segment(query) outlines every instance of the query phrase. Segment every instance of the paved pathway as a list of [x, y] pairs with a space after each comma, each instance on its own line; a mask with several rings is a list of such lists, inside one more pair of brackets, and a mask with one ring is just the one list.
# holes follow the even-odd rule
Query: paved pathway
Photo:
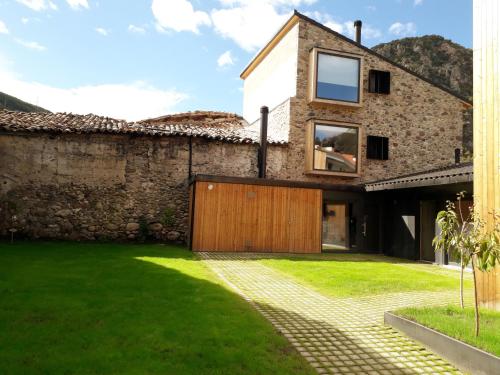
[[259, 257], [251, 254], [234, 254], [200, 253], [200, 256], [221, 279], [247, 300], [274, 325], [309, 362], [321, 374], [455, 374], [459, 373], [453, 366], [400, 333], [383, 325], [383, 312], [400, 307], [423, 304], [444, 304], [451, 301], [456, 301], [457, 296], [441, 292], [413, 292], [357, 298], [328, 298], [298, 283], [281, 273], [261, 264], [255, 259]]

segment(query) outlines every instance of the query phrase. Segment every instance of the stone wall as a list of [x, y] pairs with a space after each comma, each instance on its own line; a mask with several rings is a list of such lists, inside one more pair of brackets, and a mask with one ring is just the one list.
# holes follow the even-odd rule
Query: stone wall
[[[453, 164], [455, 148], [462, 148], [463, 129], [468, 117], [463, 114], [469, 108], [466, 104], [454, 96], [434, 86], [354, 45], [311, 23], [301, 20], [299, 26], [299, 45], [297, 87], [297, 96], [290, 99], [290, 127], [288, 152], [284, 155], [280, 152], [279, 159], [283, 167], [269, 176], [277, 178], [332, 183], [358, 184], [363, 182], [393, 177]], [[305, 175], [305, 140], [307, 123], [310, 119], [337, 121], [361, 124], [362, 133], [361, 178]], [[308, 103], [309, 65], [309, 54], [312, 47], [317, 47], [357, 54], [363, 57], [364, 66], [362, 76], [364, 89], [362, 106], [358, 108], [326, 104]], [[370, 160], [366, 158], [366, 135], [372, 135], [389, 137], [389, 160]], [[368, 73], [371, 68], [391, 72], [391, 94], [385, 95], [368, 93]]]
[[[146, 234], [150, 237], [164, 240], [185, 241], [188, 225], [188, 207], [189, 139], [178, 137], [155, 138], [146, 136], [69, 134], [65, 135], [1, 133], [0, 141], [0, 235], [7, 235], [10, 228], [15, 228], [24, 235], [37, 238], [81, 239], [86, 240], [135, 239]], [[241, 145], [209, 141], [195, 138], [192, 142], [192, 173], [256, 177], [256, 145]]]

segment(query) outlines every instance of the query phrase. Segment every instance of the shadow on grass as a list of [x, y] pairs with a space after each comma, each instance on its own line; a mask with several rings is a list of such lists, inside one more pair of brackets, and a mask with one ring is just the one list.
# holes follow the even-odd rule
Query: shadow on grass
[[[380, 324], [354, 324], [350, 321], [343, 324], [334, 324], [318, 318], [311, 317], [314, 313], [308, 315], [294, 311], [289, 311], [267, 304], [255, 303], [256, 308], [266, 317], [272, 321], [277, 328], [281, 332], [290, 340], [315, 368], [328, 370], [335, 369], [335, 373], [363, 374], [367, 373], [410, 374], [452, 372], [456, 371], [451, 365], [391, 328]], [[330, 311], [330, 315], [335, 316], [335, 311]], [[356, 315], [356, 310], [351, 312]]]
[[311, 373], [311, 369], [283, 338], [242, 299], [216, 282], [214, 277], [193, 254], [180, 247], [157, 245], [141, 245], [53, 242], [19, 242], [12, 245], [0, 242], [0, 374], [61, 373], [125, 373], [212, 374]]

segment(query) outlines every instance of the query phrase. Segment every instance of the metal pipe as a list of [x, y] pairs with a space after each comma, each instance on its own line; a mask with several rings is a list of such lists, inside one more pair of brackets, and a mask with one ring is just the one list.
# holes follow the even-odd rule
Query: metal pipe
[[267, 106], [262, 106], [260, 111], [261, 113], [261, 121], [260, 138], [260, 142], [258, 154], [258, 178], [266, 178], [266, 173], [267, 151], [267, 140], [268, 120], [268, 116], [269, 110]]
[[356, 20], [354, 23], [355, 35], [355, 39], [356, 43], [361, 44], [361, 37], [362, 21], [360, 20]]
[[461, 150], [460, 148], [456, 148], [455, 151], [455, 162], [456, 164], [460, 164], [461, 160]]
[[188, 146], [189, 151], [188, 162], [188, 178], [189, 180], [192, 176], [192, 137], [189, 137]]

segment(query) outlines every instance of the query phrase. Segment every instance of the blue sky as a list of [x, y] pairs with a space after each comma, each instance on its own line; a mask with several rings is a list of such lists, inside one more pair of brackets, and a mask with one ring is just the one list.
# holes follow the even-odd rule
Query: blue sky
[[94, 113], [133, 120], [175, 112], [193, 110], [218, 110], [242, 113], [242, 84], [239, 73], [289, 16], [294, 8], [348, 36], [352, 36], [352, 21], [358, 19], [363, 20], [363, 43], [368, 46], [407, 36], [438, 34], [468, 47], [472, 45], [472, 0], [202, 0], [99, 0], [0, 0], [0, 90], [51, 110], [81, 113]]

